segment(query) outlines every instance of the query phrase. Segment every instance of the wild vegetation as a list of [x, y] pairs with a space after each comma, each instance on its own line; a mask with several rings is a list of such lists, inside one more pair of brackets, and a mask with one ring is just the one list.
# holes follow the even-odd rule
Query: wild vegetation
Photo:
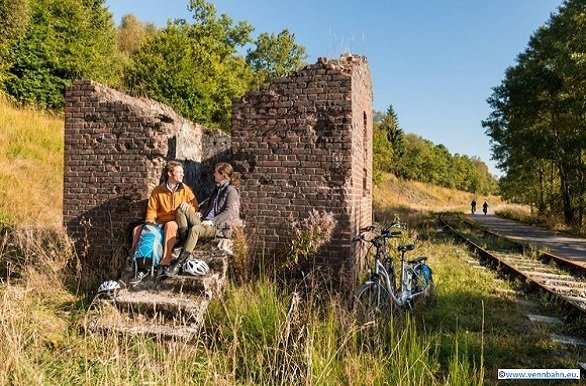
[[[180, 114], [201, 124], [228, 129], [231, 110], [231, 99], [302, 66], [305, 58], [305, 48], [295, 42], [295, 36], [286, 29], [277, 34], [261, 33], [254, 41], [251, 35], [254, 27], [247, 22], [235, 22], [225, 14], [217, 16], [214, 4], [202, 0], [186, 0], [186, 6], [193, 16], [191, 21], [182, 19], [170, 20], [163, 29], [142, 22], [132, 15], [125, 16], [117, 28], [103, 0], [19, 0], [0, 2], [0, 16], [4, 26], [0, 34], [0, 90], [17, 102], [58, 111], [64, 108], [64, 88], [77, 78], [89, 78], [134, 95], [150, 97], [171, 106]], [[239, 54], [238, 49], [246, 48], [246, 56]]]
[[29, 109], [16, 108], [0, 98], [0, 225], [13, 224], [38, 224], [48, 227], [61, 227], [63, 187], [63, 120], [50, 114]]
[[[1, 154], [14, 154], [10, 160], [4, 160], [6, 171], [15, 170], [14, 181], [26, 181], [27, 196], [18, 189], [3, 189], [11, 199], [1, 207], [11, 225], [3, 230], [0, 248], [0, 339], [4, 344], [0, 346], [0, 384], [29, 385], [98, 384], [291, 384], [379, 384], [440, 385], [496, 383], [496, 369], [503, 367], [573, 368], [579, 349], [562, 347], [550, 341], [548, 328], [529, 325], [525, 317], [526, 307], [513, 301], [512, 295], [496, 290], [516, 288], [516, 283], [495, 282], [493, 273], [474, 269], [465, 262], [472, 257], [442, 232], [437, 232], [431, 211], [447, 209], [465, 211], [474, 194], [403, 179], [384, 173], [374, 191], [376, 218], [385, 223], [399, 216], [411, 229], [410, 237], [417, 245], [416, 254], [429, 256], [437, 287], [437, 304], [432, 308], [418, 309], [408, 317], [381, 324], [360, 325], [355, 319], [347, 299], [339, 294], [324, 289], [318, 275], [309, 275], [304, 282], [279, 283], [271, 276], [255, 276], [248, 272], [245, 260], [235, 263], [235, 275], [241, 279], [229, 286], [224, 299], [215, 301], [211, 307], [199, 339], [190, 343], [167, 343], [130, 336], [109, 336], [89, 335], [79, 328], [94, 292], [80, 288], [77, 259], [70, 242], [61, 232], [45, 228], [45, 220], [60, 217], [62, 166], [62, 120], [46, 114], [3, 104], [0, 130], [3, 134]], [[306, 226], [319, 225], [308, 237], [301, 221], [297, 227], [301, 248], [296, 249], [303, 256], [322, 237], [321, 222], [307, 220]], [[60, 186], [52, 191], [56, 196], [50, 205], [39, 205], [37, 193], [47, 195], [46, 185]], [[557, 312], [546, 299], [536, 298], [542, 308]], [[246, 236], [241, 233], [239, 244], [245, 249]], [[10, 140], [3, 140], [10, 127], [14, 130]], [[496, 198], [483, 195], [495, 206], [499, 204]], [[28, 169], [17, 165], [32, 165]]]
[[586, 3], [582, 0], [566, 0], [556, 13], [532, 35], [525, 51], [519, 54], [515, 65], [507, 69], [504, 80], [496, 87], [488, 100], [492, 112], [483, 124], [492, 140], [492, 148], [495, 159], [507, 175], [501, 182], [501, 193], [508, 199], [535, 207], [540, 214], [561, 217], [564, 223], [577, 229], [586, 226], [586, 186], [584, 182], [586, 177], [586, 76]]
[[[59, 117], [2, 101], [0, 105], [0, 223], [0, 356], [0, 384], [22, 385], [195, 384], [364, 384], [447, 385], [496, 384], [497, 368], [573, 368], [582, 351], [550, 341], [550, 327], [529, 324], [525, 316], [529, 306], [516, 302], [510, 290], [520, 284], [497, 280], [492, 272], [473, 268], [465, 262], [473, 257], [436, 226], [433, 211], [449, 209], [466, 212], [472, 197], [498, 206], [494, 183], [481, 161], [451, 154], [442, 146], [402, 132], [392, 107], [377, 122], [375, 130], [375, 163], [379, 184], [374, 188], [376, 219], [384, 223], [398, 217], [408, 224], [417, 255], [429, 255], [437, 289], [437, 302], [433, 308], [424, 308], [395, 319], [360, 325], [354, 316], [348, 297], [327, 290], [311, 271], [305, 281], [280, 283], [267, 274], [252, 275], [244, 259], [234, 263], [235, 280], [228, 288], [224, 298], [213, 302], [198, 340], [190, 343], [156, 341], [132, 336], [90, 335], [79, 328], [94, 293], [79, 283], [79, 265], [70, 240], [60, 230], [62, 197], [63, 121]], [[228, 98], [299, 66], [305, 53], [288, 30], [276, 35], [261, 34], [255, 43], [250, 40], [251, 26], [215, 14], [214, 6], [201, 0], [189, 1], [194, 21], [177, 20], [160, 29], [129, 16], [116, 29], [101, 0], [19, 0], [0, 2], [0, 18], [7, 21], [0, 33], [0, 84], [12, 100], [60, 111], [63, 88], [75, 77], [91, 77], [116, 87], [159, 98], [180, 112], [198, 98], [205, 102], [197, 113], [202, 122], [225, 126]], [[312, 252], [329, 227], [309, 220], [297, 223], [288, 257], [293, 262]], [[145, 67], [133, 74], [127, 70], [137, 61], [157, 61], [162, 72], [175, 67], [177, 76], [163, 94], [160, 73], [152, 73]], [[196, 47], [205, 48], [197, 65], [210, 67], [193, 71], [180, 57], [192, 58]], [[559, 310], [546, 298], [537, 297], [538, 309], [559, 315]], [[246, 233], [238, 232], [238, 255], [246, 256]], [[205, 76], [208, 81], [194, 94], [180, 94]], [[579, 110], [572, 102], [570, 110], [561, 109], [560, 122], [572, 122], [566, 115]], [[579, 325], [556, 327], [555, 332], [583, 332]], [[235, 53], [247, 43], [250, 47], [246, 58]], [[229, 68], [241, 78], [230, 78]], [[516, 170], [511, 160], [508, 171]]]
[[391, 105], [385, 113], [376, 112], [373, 139], [373, 165], [375, 182], [380, 182], [383, 172], [391, 173], [403, 179], [430, 183], [449, 188], [484, 195], [498, 193], [498, 184], [496, 178], [489, 173], [488, 168], [484, 162], [477, 158], [458, 154], [452, 155], [444, 145], [437, 145], [414, 134], [405, 134], [399, 125], [398, 116]]
[[[395, 178], [386, 174], [376, 193], [376, 215], [382, 222], [397, 215], [409, 223], [410, 237], [417, 245], [416, 254], [429, 256], [437, 288], [436, 304], [430, 308], [421, 308], [400, 318], [365, 324], [358, 323], [346, 298], [325, 288], [317, 275], [310, 274], [303, 282], [276, 283], [273, 278], [263, 275], [229, 286], [224, 298], [213, 302], [198, 340], [189, 343], [156, 341], [132, 336], [90, 335], [80, 329], [93, 293], [78, 290], [76, 257], [66, 237], [58, 232], [19, 226], [5, 233], [0, 253], [0, 339], [4, 344], [0, 346], [0, 384], [92, 385], [121, 384], [305, 384], [309, 385], [352, 384], [450, 385], [495, 384], [497, 368], [573, 368], [577, 357], [582, 354], [578, 348], [564, 347], [550, 341], [550, 328], [530, 324], [525, 316], [529, 306], [515, 302], [509, 291], [519, 284], [496, 281], [493, 272], [473, 268], [465, 261], [473, 258], [463, 248], [434, 226], [435, 219], [427, 210], [461, 205], [466, 208], [469, 194], [412, 182], [397, 187]], [[537, 297], [538, 308], [555, 314], [558, 310], [544, 298]], [[560, 327], [555, 332], [566, 332], [580, 327]], [[422, 207], [420, 197], [428, 197], [429, 207]]]

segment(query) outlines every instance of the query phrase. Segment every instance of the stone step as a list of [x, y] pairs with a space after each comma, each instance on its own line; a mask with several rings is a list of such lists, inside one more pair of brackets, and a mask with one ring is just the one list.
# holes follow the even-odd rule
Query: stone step
[[109, 303], [121, 312], [127, 313], [131, 317], [138, 314], [144, 315], [163, 323], [169, 320], [182, 320], [187, 321], [192, 320], [196, 321], [202, 317], [209, 303], [209, 297], [193, 295], [185, 296], [169, 291], [138, 291], [134, 292], [126, 290], [122, 290], [114, 300], [106, 300], [102, 299], [98, 301], [98, 308], [103, 304], [100, 303]]
[[[180, 272], [178, 276], [159, 278], [149, 276], [139, 283], [133, 286], [127, 285], [131, 292], [150, 291], [157, 291], [174, 290], [179, 293], [187, 292], [209, 296], [219, 296], [223, 291], [226, 279], [228, 262], [227, 257], [222, 251], [218, 251], [213, 255], [209, 252], [205, 253], [198, 250], [198, 254], [194, 253], [194, 258], [202, 259], [207, 263], [210, 268], [210, 273], [203, 276], [194, 276]], [[132, 274], [128, 272], [121, 280], [125, 283], [129, 283]]]
[[[121, 289], [114, 299], [96, 299], [92, 305], [92, 309], [82, 326], [87, 331], [94, 333], [133, 335], [140, 335], [158, 339], [190, 340], [197, 339], [210, 299], [214, 296], [220, 297], [224, 289], [228, 267], [229, 254], [212, 243], [203, 245], [194, 251], [193, 258], [204, 260], [210, 268], [210, 273], [203, 276], [194, 276], [182, 273], [174, 277], [157, 278], [149, 276], [138, 284]], [[122, 283], [128, 283], [133, 272], [127, 272]], [[175, 255], [182, 251], [178, 250]]]
[[168, 340], [191, 341], [196, 340], [199, 336], [200, 329], [203, 322], [203, 318], [197, 323], [158, 324], [149, 319], [131, 318], [120, 318], [99, 318], [88, 321], [81, 327], [86, 331], [93, 334], [99, 334], [108, 335], [112, 334], [121, 335], [135, 335], [147, 337], [157, 340]]
[[222, 276], [218, 273], [211, 273], [204, 276], [191, 276], [180, 274], [174, 277], [165, 278], [159, 281], [157, 289], [159, 290], [166, 291], [172, 290], [180, 294], [183, 293], [200, 293], [208, 297], [217, 296], [223, 292], [225, 281], [225, 276]]

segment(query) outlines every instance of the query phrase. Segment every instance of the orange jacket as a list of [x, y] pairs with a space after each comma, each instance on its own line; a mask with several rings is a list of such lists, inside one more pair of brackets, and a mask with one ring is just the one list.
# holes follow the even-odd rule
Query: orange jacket
[[147, 204], [146, 222], [155, 222], [161, 224], [175, 220], [175, 211], [181, 203], [186, 202], [192, 205], [197, 212], [199, 208], [197, 200], [192, 190], [185, 183], [180, 183], [175, 192], [171, 192], [167, 187], [166, 182], [154, 188]]

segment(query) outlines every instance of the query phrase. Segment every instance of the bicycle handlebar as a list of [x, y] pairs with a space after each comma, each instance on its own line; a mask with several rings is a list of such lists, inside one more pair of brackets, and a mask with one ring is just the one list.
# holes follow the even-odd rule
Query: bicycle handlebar
[[359, 235], [353, 238], [351, 242], [362, 241], [375, 242], [383, 238], [395, 238], [400, 236], [404, 233], [401, 231], [392, 231], [389, 229], [384, 229], [377, 235], [371, 239], [365, 239], [365, 233], [371, 232], [376, 228], [372, 225], [361, 229]]

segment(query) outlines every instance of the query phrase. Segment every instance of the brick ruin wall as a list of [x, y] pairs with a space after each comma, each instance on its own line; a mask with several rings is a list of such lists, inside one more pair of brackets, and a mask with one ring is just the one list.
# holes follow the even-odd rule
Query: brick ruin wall
[[[259, 91], [252, 91], [234, 102], [231, 144], [235, 169], [241, 173], [242, 216], [245, 220], [254, 252], [270, 258], [280, 251], [286, 242], [289, 222], [306, 218], [312, 208], [334, 212], [337, 222], [333, 240], [320, 251], [316, 262], [332, 267], [335, 272], [353, 279], [364, 255], [364, 250], [350, 241], [361, 227], [372, 223], [372, 92], [370, 72], [364, 57], [347, 55], [335, 60], [322, 59], [287, 77], [278, 79]], [[66, 90], [64, 198], [64, 224], [77, 243], [78, 254], [98, 267], [109, 266], [112, 272], [119, 272], [129, 248], [131, 227], [144, 219], [147, 199], [152, 189], [162, 181], [164, 164], [171, 159], [183, 161], [186, 172], [186, 181], [194, 190], [199, 200], [208, 197], [213, 185], [211, 171], [214, 163], [231, 159], [229, 137], [221, 132], [204, 128], [179, 116], [168, 107], [152, 100], [133, 98], [91, 81], [77, 81]]]
[[372, 92], [370, 72], [365, 57], [347, 55], [333, 61], [322, 59], [287, 77], [278, 79], [259, 91], [252, 91], [233, 103], [232, 136], [232, 149], [234, 168], [242, 174], [242, 216], [248, 225], [254, 252], [269, 258], [280, 252], [287, 239], [288, 227], [291, 221], [306, 218], [312, 208], [334, 212], [337, 223], [333, 239], [320, 253], [316, 262], [332, 268], [335, 273], [351, 280], [364, 257], [364, 249], [350, 242], [359, 228], [372, 223]]
[[178, 115], [170, 108], [153, 100], [133, 98], [92, 81], [83, 80], [74, 82], [66, 91], [63, 222], [69, 233], [75, 240], [78, 253], [85, 263], [92, 262], [89, 267], [110, 267], [112, 272], [119, 272], [129, 249], [131, 228], [144, 220], [147, 200], [153, 188], [163, 181], [165, 163], [169, 160], [178, 160], [185, 164], [185, 182], [194, 189], [198, 199], [207, 197], [213, 187], [213, 166], [216, 162], [230, 160], [230, 137], [224, 133], [194, 124]]

